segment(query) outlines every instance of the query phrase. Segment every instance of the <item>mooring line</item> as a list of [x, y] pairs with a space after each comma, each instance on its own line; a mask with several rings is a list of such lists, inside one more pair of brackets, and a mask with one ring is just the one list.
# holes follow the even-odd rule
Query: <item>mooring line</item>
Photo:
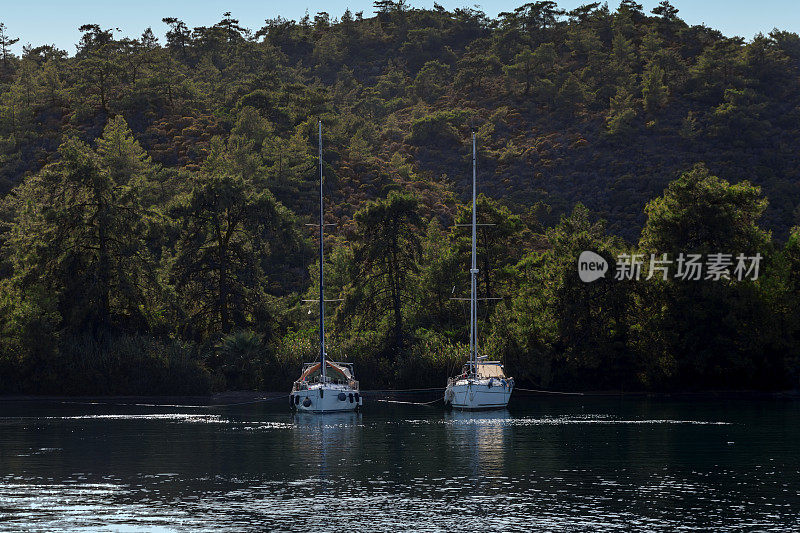
[[215, 404], [204, 406], [199, 406], [205, 408], [224, 407], [231, 406], [244, 405], [257, 403], [270, 401], [284, 399], [284, 400], [288, 399], [288, 396], [277, 396], [270, 398], [260, 398], [255, 400], [243, 402], [230, 403], [224, 404]]
[[249, 401], [241, 402], [201, 405], [188, 405], [168, 404], [146, 403], [137, 402], [103, 401], [96, 402], [88, 401], [83, 402], [79, 401], [70, 401], [64, 400], [57, 402], [61, 404], [88, 405], [113, 406], [155, 407], [166, 408], [180, 408], [203, 409], [208, 409], [218, 407], [234, 406], [251, 404], [289, 398], [282, 395], [269, 398], [264, 397]]
[[[74, 401], [64, 400], [58, 402], [64, 404], [105, 405], [132, 405], [160, 407], [192, 408], [199, 409], [211, 409], [221, 407], [226, 407], [252, 404], [277, 400], [286, 399], [285, 395], [279, 395], [271, 398], [264, 397], [249, 401], [206, 405], [186, 405], [152, 404], [113, 402]], [[369, 394], [378, 394], [382, 393], [386, 395], [405, 393], [438, 392], [445, 389], [441, 387], [435, 388], [405, 389], [391, 389], [369, 390], [360, 391], [362, 395]], [[583, 392], [571, 392], [553, 391], [537, 389], [528, 389], [517, 387], [512, 390], [542, 394], [580, 396], [584, 396]], [[425, 406], [433, 404], [443, 400], [443, 398], [439, 398], [428, 402], [411, 402], [395, 400], [377, 399], [374, 401], [385, 403]]]
[[553, 391], [534, 389], [527, 389], [516, 387], [512, 390], [518, 391], [538, 393], [544, 394], [565, 395], [569, 395], [582, 396], [585, 394], [581, 392], [569, 392]]
[[436, 388], [431, 388], [409, 389], [387, 389], [369, 390], [365, 390], [361, 393], [398, 393], [415, 392], [438, 391], [443, 391], [445, 387], [438, 387]]
[[409, 405], [426, 406], [443, 400], [443, 398], [441, 398], [428, 402], [421, 403], [415, 402], [408, 402], [392, 400], [379, 399], [375, 400], [378, 402], [400, 404]]

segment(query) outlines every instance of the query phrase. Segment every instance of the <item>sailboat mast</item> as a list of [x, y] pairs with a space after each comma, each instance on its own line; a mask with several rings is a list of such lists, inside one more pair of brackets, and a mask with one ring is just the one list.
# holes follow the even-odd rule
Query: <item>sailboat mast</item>
[[473, 372], [477, 374], [478, 343], [477, 320], [477, 306], [476, 281], [478, 271], [476, 261], [476, 143], [475, 134], [473, 130], [472, 135], [472, 230], [471, 255], [471, 303], [470, 338], [470, 345], [472, 353], [473, 367]]
[[320, 191], [319, 202], [319, 311], [320, 323], [319, 327], [320, 335], [320, 361], [322, 382], [326, 382], [326, 364], [324, 316], [324, 241], [323, 184], [322, 138], [322, 124], [320, 119], [318, 125], [318, 150]]

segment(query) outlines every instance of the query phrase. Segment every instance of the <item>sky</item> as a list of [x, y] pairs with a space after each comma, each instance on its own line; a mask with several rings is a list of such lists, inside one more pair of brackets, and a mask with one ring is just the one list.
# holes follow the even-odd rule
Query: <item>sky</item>
[[[34, 45], [53, 44], [73, 55], [80, 35], [78, 27], [87, 23], [94, 23], [106, 28], [118, 28], [122, 31], [115, 36], [138, 36], [149, 26], [162, 40], [166, 27], [160, 19], [171, 16], [182, 19], [189, 27], [213, 25], [221, 19], [223, 12], [228, 11], [244, 26], [256, 30], [263, 26], [263, 20], [280, 16], [291, 19], [299, 19], [308, 11], [311, 16], [320, 11], [326, 11], [333, 17], [339, 17], [348, 7], [353, 13], [363, 11], [365, 17], [373, 15], [373, 0], [293, 0], [288, 2], [232, 0], [221, 2], [198, 0], [137, 0], [125, 2], [104, 0], [79, 1], [47, 0], [22, 1], [0, 0], [0, 22], [5, 23], [9, 36], [21, 39], [13, 48], [14, 53], [20, 54], [23, 45], [27, 43]], [[690, 24], [704, 24], [731, 36], [735, 35], [750, 39], [759, 32], [767, 33], [776, 28], [800, 33], [800, 0], [670, 0], [680, 11], [679, 16]], [[494, 18], [499, 12], [512, 10], [529, 0], [438, 0], [447, 10], [459, 7], [477, 7]], [[560, 7], [570, 9], [590, 2], [590, 0], [560, 0]], [[413, 7], [432, 8], [435, 0], [406, 0]], [[658, 0], [639, 0], [648, 12], [658, 4]], [[614, 9], [618, 4], [618, 0], [610, 0], [609, 5]]]

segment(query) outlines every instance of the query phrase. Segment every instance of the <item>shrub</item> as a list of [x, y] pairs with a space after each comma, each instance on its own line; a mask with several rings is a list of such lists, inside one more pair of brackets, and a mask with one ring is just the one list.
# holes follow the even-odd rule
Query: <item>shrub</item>
[[455, 343], [444, 336], [432, 331], [420, 329], [416, 333], [417, 339], [405, 357], [399, 362], [396, 379], [399, 383], [417, 388], [432, 387], [443, 387], [448, 377], [454, 375], [468, 359], [469, 353], [468, 346], [460, 343]]
[[419, 146], [426, 145], [437, 146], [459, 142], [459, 135], [457, 129], [453, 126], [462, 122], [464, 118], [464, 113], [452, 111], [440, 111], [422, 117], [413, 121], [411, 125], [411, 133], [408, 138], [409, 142]]

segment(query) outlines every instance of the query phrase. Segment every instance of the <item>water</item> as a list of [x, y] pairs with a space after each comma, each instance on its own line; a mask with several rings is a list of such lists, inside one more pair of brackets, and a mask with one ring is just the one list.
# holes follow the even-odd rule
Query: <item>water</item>
[[0, 403], [0, 531], [185, 531], [344, 530], [381, 531], [612, 530], [673, 531], [678, 529], [783, 531], [800, 528], [800, 400], [656, 400], [517, 396], [504, 411], [472, 414], [448, 413], [439, 408], [367, 402], [363, 414], [291, 416], [284, 401], [214, 408], [120, 400], [113, 403], [42, 401], [5, 401]]

